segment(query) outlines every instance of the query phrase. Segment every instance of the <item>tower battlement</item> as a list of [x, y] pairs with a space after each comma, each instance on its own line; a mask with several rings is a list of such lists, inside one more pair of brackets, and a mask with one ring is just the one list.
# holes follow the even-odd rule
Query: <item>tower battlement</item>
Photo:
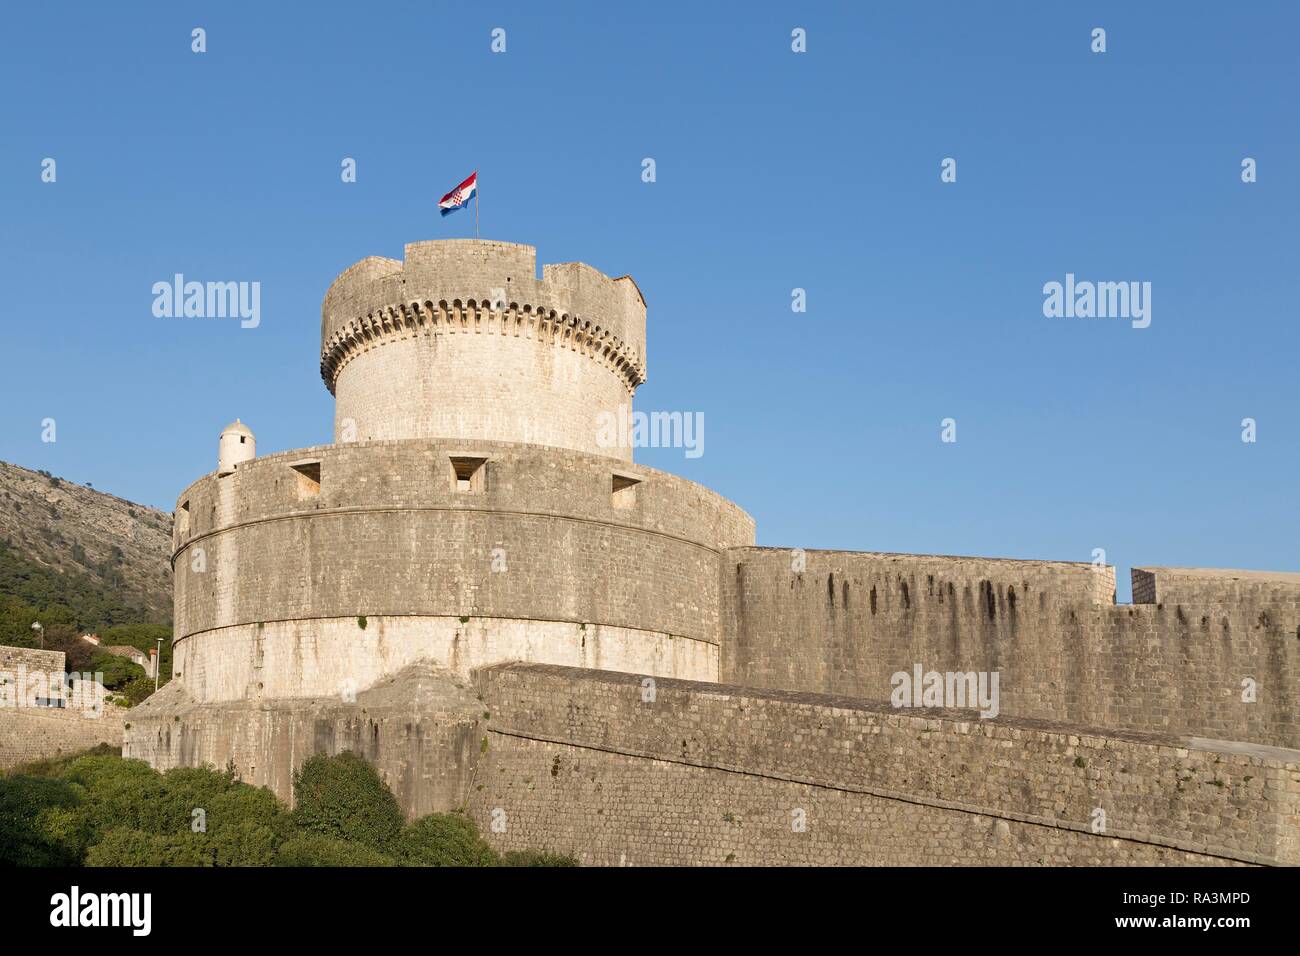
[[645, 379], [645, 301], [632, 277], [611, 278], [585, 263], [548, 264], [538, 280], [533, 246], [478, 240], [441, 240], [407, 244], [404, 261], [368, 256], [337, 276], [322, 304], [321, 375], [336, 399], [336, 440], [432, 438], [498, 440], [569, 448], [630, 460], [630, 449], [605, 449], [597, 444], [597, 416], [630, 407], [632, 393]]

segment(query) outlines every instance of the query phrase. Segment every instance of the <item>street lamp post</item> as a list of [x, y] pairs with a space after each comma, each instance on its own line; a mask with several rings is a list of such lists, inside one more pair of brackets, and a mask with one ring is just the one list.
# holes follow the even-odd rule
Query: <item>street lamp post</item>
[[155, 694], [159, 687], [159, 682], [161, 667], [161, 653], [163, 638], [157, 638], [158, 647], [154, 665], [155, 673]]
[[34, 622], [32, 625], [32, 629], [38, 632], [39, 642], [41, 649], [43, 649], [43, 637], [44, 627], [38, 622]]

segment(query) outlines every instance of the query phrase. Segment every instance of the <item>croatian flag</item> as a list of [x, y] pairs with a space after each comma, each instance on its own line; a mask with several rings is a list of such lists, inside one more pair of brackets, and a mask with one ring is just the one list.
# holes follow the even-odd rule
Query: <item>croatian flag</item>
[[475, 172], [455, 188], [442, 197], [439, 203], [441, 214], [445, 216], [466, 206], [471, 198], [475, 195], [477, 183], [477, 172]]

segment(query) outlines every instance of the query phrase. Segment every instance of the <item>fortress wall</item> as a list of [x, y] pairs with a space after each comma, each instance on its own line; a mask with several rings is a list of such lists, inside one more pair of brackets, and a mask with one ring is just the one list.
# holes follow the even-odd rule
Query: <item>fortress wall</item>
[[0, 707], [0, 771], [19, 764], [88, 749], [102, 743], [117, 747], [122, 745], [125, 710], [105, 702], [102, 714], [95, 716], [74, 708]]
[[[1053, 723], [1007, 718], [982, 721], [969, 711], [905, 711], [870, 701], [657, 679], [653, 701], [645, 701], [639, 676], [516, 663], [484, 669], [478, 678], [486, 709], [488, 747], [469, 806], [487, 837], [503, 850], [543, 847], [573, 854], [586, 864], [1122, 865], [1259, 863], [1300, 864], [1300, 752], [1258, 748], [1243, 752], [1168, 736], [1092, 733]], [[492, 820], [505, 820], [505, 832], [493, 831]]]
[[223, 769], [232, 763], [242, 782], [270, 788], [282, 801], [293, 804], [293, 774], [309, 756], [353, 751], [373, 764], [410, 819], [463, 806], [472, 783], [482, 737], [483, 707], [465, 683], [426, 665], [410, 667], [348, 701], [339, 696], [284, 701], [268, 699], [211, 704], [197, 703], [177, 680], [129, 712], [122, 755], [144, 760], [157, 770], [208, 765]]
[[[633, 465], [616, 472], [641, 479], [627, 507], [616, 506], [608, 460], [536, 448], [486, 443], [464, 446], [395, 442], [324, 447], [255, 459], [224, 478], [209, 476], [187, 489], [180, 502], [189, 506], [190, 528], [177, 527], [176, 650], [180, 676], [201, 700], [224, 700], [262, 692], [269, 696], [333, 694], [343, 679], [362, 687], [405, 662], [426, 657], [461, 671], [498, 660], [519, 658], [716, 679], [719, 641], [717, 560], [720, 548], [753, 538], [753, 521], [736, 507], [696, 484]], [[486, 458], [477, 488], [458, 490], [449, 457], [456, 453]], [[319, 465], [319, 494], [305, 495], [296, 462]], [[356, 626], [359, 615], [377, 621], [374, 631]]]
[[[1079, 639], [1086, 616], [1113, 595], [1113, 570], [1087, 564], [778, 549], [741, 548], [723, 555], [723, 681], [742, 685], [889, 699], [895, 671], [911, 672], [918, 662], [927, 671], [1000, 671], [1001, 710], [1007, 714], [1084, 721], [1089, 690], [1069, 647]], [[802, 556], [804, 571], [795, 570]]]
[[[1295, 703], [1300, 699], [1300, 645], [1295, 638], [1299, 621], [1293, 604], [1112, 605], [1113, 578], [1089, 565], [839, 552], [807, 551], [805, 572], [793, 571], [794, 551], [743, 547], [724, 554], [722, 578], [722, 681], [744, 685], [888, 699], [892, 674], [921, 665], [925, 671], [998, 671], [1001, 713], [1126, 730], [1181, 733], [1286, 746], [1300, 746]], [[1255, 702], [1242, 701], [1242, 681], [1249, 676], [1259, 687]]]
[[493, 327], [484, 334], [417, 331], [407, 337], [383, 339], [351, 360], [337, 378], [334, 438], [341, 441], [350, 426], [357, 441], [415, 438], [453, 439], [463, 435], [482, 436], [500, 441], [550, 445], [631, 462], [632, 446], [611, 444], [600, 428], [603, 414], [618, 420], [620, 407], [628, 414], [633, 401], [626, 385], [616, 372], [576, 351], [528, 336], [502, 335]]
[[1205, 605], [1245, 605], [1262, 607], [1276, 605], [1288, 607], [1293, 611], [1300, 609], [1300, 573], [1184, 568], [1134, 568], [1132, 572], [1134, 603]]
[[[1086, 644], [1074, 653], [1087, 656], [1091, 704], [1084, 719], [1106, 727], [1164, 730], [1226, 740], [1247, 741], [1286, 747], [1300, 747], [1300, 616], [1293, 607], [1245, 602], [1238, 604], [1172, 604], [1101, 607], [1084, 632]], [[1248, 695], [1245, 682], [1249, 680], [1253, 698]]]
[[207, 570], [195, 573], [184, 551], [178, 559], [177, 614], [179, 639], [218, 627], [281, 620], [377, 615], [468, 616], [597, 623], [677, 635], [717, 644], [717, 555], [700, 546], [629, 529], [546, 516], [464, 511], [326, 512], [234, 527], [201, 539]]
[[681, 636], [594, 624], [477, 617], [369, 616], [363, 629], [357, 616], [247, 624], [208, 630], [176, 644], [175, 671], [197, 701], [209, 702], [341, 695], [361, 691], [410, 664], [424, 661], [467, 679], [473, 669], [488, 662], [521, 660], [710, 681], [719, 679], [718, 645]]
[[[53, 707], [31, 706], [31, 697], [63, 697], [65, 693], [60, 683], [56, 692], [49, 690], [49, 680], [61, 680], [66, 671], [66, 654], [60, 651], [0, 645], [0, 770], [18, 764], [85, 749], [104, 742], [118, 747], [122, 742], [123, 710], [104, 701], [101, 713], [88, 713], [75, 699], [69, 702], [77, 706]], [[26, 683], [29, 677], [39, 680], [37, 684]]]
[[20, 666], [29, 671], [36, 671], [48, 674], [62, 674], [66, 672], [65, 652], [5, 645], [0, 645], [0, 673], [14, 673]]
[[[188, 534], [177, 520], [173, 537], [176, 550], [217, 530], [275, 519], [334, 511], [439, 509], [547, 515], [640, 530], [689, 542], [714, 550], [753, 543], [755, 522], [741, 508], [702, 485], [647, 467], [558, 449], [485, 441], [437, 441], [414, 440], [321, 445], [265, 456], [240, 464], [234, 474], [221, 478], [212, 473], [192, 483], [178, 498], [178, 511], [188, 502], [191, 517]], [[486, 458], [483, 488], [469, 493], [456, 489], [450, 460], [454, 455]], [[304, 494], [294, 464], [319, 463], [322, 481], [317, 495]], [[614, 474], [638, 479], [629, 507], [617, 507], [611, 494]]]

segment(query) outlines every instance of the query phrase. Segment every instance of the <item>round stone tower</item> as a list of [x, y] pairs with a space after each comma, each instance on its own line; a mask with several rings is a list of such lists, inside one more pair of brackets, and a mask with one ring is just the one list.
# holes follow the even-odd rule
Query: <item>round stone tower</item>
[[344, 687], [367, 688], [407, 666], [422, 662], [467, 676], [476, 667], [508, 660], [527, 660], [707, 680], [718, 676], [720, 634], [719, 553], [754, 541], [753, 520], [735, 505], [695, 483], [631, 463], [632, 448], [609, 439], [602, 422], [626, 420], [633, 391], [645, 377], [645, 302], [631, 277], [612, 279], [582, 263], [546, 265], [539, 280], [532, 246], [452, 239], [406, 245], [405, 261], [365, 258], [334, 280], [322, 304], [321, 373], [336, 400], [336, 444], [254, 458], [253, 433], [238, 421], [223, 431], [219, 469], [182, 492], [176, 529], [175, 666], [194, 699], [210, 702], [338, 695]]
[[219, 441], [218, 474], [225, 475], [233, 473], [237, 465], [256, 457], [256, 440], [252, 431], [238, 419], [222, 430]]
[[403, 261], [367, 257], [341, 274], [327, 291], [322, 310], [320, 373], [336, 397], [336, 443], [255, 457], [253, 433], [238, 421], [222, 432], [219, 468], [186, 488], [176, 502], [173, 682], [131, 719], [126, 751], [161, 766], [237, 763], [245, 779], [290, 797], [293, 767], [316, 748], [354, 749], [383, 764], [409, 810], [449, 809], [465, 802], [481, 707], [465, 687], [475, 668], [517, 660], [701, 680], [718, 680], [722, 631], [722, 562], [726, 549], [754, 545], [754, 522], [743, 510], [701, 485], [633, 463], [631, 447], [609, 439], [610, 421], [626, 423], [634, 390], [645, 378], [645, 302], [631, 277], [613, 279], [582, 263], [544, 266], [539, 280], [532, 246], [456, 240], [408, 244]]
[[581, 262], [545, 266], [538, 280], [533, 246], [466, 239], [407, 244], [404, 262], [369, 256], [342, 273], [327, 291], [322, 308], [321, 375], [336, 399], [335, 440], [342, 442], [394, 439], [466, 439], [546, 445], [631, 461], [631, 448], [611, 438], [609, 423], [626, 420], [635, 388], [645, 380], [645, 302], [631, 277], [612, 279]]

